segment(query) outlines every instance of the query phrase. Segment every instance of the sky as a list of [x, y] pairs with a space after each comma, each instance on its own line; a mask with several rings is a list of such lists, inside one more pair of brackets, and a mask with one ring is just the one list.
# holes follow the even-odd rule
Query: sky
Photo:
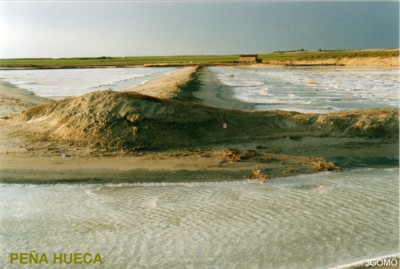
[[378, 2], [366, 1], [249, 1], [158, 1], [154, 2], [146, 1], [0, 1], [0, 58], [83, 57], [120, 56], [247, 54], [259, 54], [282, 50], [354, 49], [373, 48], [399, 48], [399, 1]]

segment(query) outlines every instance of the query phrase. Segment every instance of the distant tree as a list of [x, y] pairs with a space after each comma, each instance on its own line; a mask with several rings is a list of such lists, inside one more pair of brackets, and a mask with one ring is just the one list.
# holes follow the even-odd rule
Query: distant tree
[[317, 50], [321, 52], [323, 50], [320, 48]]

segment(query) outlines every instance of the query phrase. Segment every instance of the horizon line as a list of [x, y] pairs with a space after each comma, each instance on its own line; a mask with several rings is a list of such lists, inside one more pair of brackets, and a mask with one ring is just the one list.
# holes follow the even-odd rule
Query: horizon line
[[216, 54], [181, 54], [159, 55], [124, 55], [112, 56], [108, 55], [88, 56], [81, 56], [59, 57], [53, 57], [49, 56], [39, 57], [4, 57], [6, 58], [0, 57], [0, 60], [23, 59], [67, 59], [90, 58], [100, 58], [104, 57], [111, 58], [124, 58], [147, 57], [179, 57], [202, 56], [225, 56], [248, 55], [250, 54], [255, 55], [264, 55], [276, 53], [280, 53], [311, 52], [319, 52], [342, 51], [356, 51], [379, 50], [400, 50], [400, 47], [396, 48], [390, 47], [392, 48], [360, 48], [354, 49], [356, 48], [342, 49], [314, 49], [310, 50], [306, 49], [302, 50], [301, 49], [295, 50], [275, 50], [270, 52], [256, 53], [238, 53]]

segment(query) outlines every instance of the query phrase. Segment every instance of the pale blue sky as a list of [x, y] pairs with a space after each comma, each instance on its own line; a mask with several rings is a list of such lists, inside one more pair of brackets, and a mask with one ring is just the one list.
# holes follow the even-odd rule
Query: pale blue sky
[[182, 2], [134, 2], [124, 1], [106, 2], [80, 1], [66, 2], [58, 1], [28, 2], [0, 1], [0, 58], [43, 57], [121, 56], [211, 54], [252, 53], [266, 53], [278, 50], [293, 50], [302, 48], [311, 50], [320, 49], [388, 48], [399, 47], [399, 1], [383, 2], [314, 1], [308, 2], [295, 1], [235, 2]]

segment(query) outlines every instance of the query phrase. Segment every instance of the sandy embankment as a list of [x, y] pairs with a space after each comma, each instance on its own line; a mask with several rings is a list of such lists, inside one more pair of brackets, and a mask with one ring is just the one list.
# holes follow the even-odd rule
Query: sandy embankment
[[9, 83], [0, 80], [0, 117], [5, 117], [22, 111], [33, 107], [38, 105], [53, 102], [51, 100], [37, 96], [33, 93], [16, 87]]
[[[343, 53], [335, 53], [331, 54], [322, 52], [318, 54], [298, 52], [288, 52], [287, 55], [289, 58], [285, 60], [271, 60], [260, 65], [278, 65], [321, 66], [328, 65], [341, 66], [373, 67], [399, 67], [400, 64], [399, 49], [363, 49], [361, 50], [355, 50], [343, 51]], [[296, 57], [296, 55], [304, 55], [300, 57]]]
[[322, 65], [320, 66], [327, 65], [343, 66], [376, 67], [399, 67], [399, 57], [354, 57], [350, 58], [346, 57], [341, 57], [339, 58], [322, 59], [308, 60], [296, 60], [276, 61], [272, 60], [267, 64], [264, 65], [299, 65], [303, 66], [312, 65], [310, 66], [317, 65]]
[[[202, 89], [193, 83], [195, 68], [178, 70], [169, 76], [149, 82], [136, 89], [147, 96], [136, 92], [114, 92], [110, 91], [90, 93], [80, 97], [71, 98], [38, 106], [17, 114], [7, 114], [7, 118], [0, 119], [0, 137], [2, 142], [0, 149], [0, 181], [6, 182], [92, 181], [101, 182], [224, 180], [236, 180], [248, 177], [251, 171], [258, 168], [270, 177], [276, 177], [315, 172], [318, 164], [324, 163], [321, 157], [343, 168], [350, 167], [393, 166], [398, 165], [398, 109], [362, 110], [320, 115], [278, 111], [261, 112], [236, 110], [204, 106], [207, 102], [199, 100], [196, 104], [184, 99], [197, 100], [191, 96], [192, 90], [199, 90], [197, 98], [201, 97]], [[27, 101], [31, 95], [25, 91], [19, 92], [24, 96], [19, 98], [9, 84], [2, 84], [1, 96], [11, 96], [24, 104], [20, 109], [15, 108], [15, 102], [1, 102], [1, 108], [13, 108], [15, 112], [33, 105]], [[220, 101], [207, 104], [218, 106], [218, 102], [233, 102], [226, 93]], [[222, 92], [225, 88], [220, 88], [215, 92]], [[223, 123], [227, 123], [228, 128], [223, 128]]]
[[181, 89], [192, 82], [193, 76], [199, 67], [195, 66], [190, 67], [186, 67], [175, 71], [166, 76], [161, 77], [153, 79], [140, 86], [125, 90], [128, 91], [132, 91], [150, 96], [157, 98], [164, 99], [178, 99], [185, 98], [181, 95], [185, 93]]

